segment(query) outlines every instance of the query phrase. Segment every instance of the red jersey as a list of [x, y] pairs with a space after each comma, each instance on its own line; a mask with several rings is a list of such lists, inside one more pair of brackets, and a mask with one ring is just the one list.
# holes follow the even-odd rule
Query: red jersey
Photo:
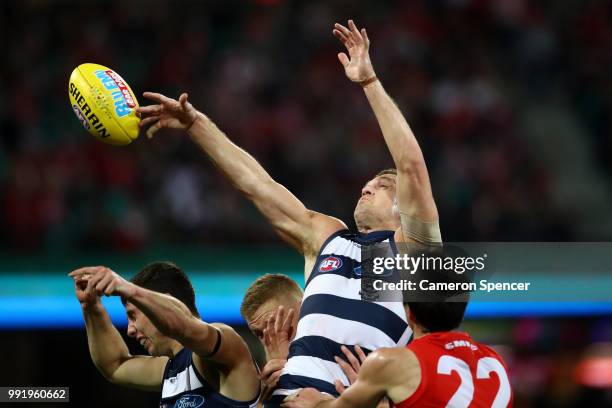
[[440, 332], [427, 335], [412, 341], [407, 347], [417, 356], [421, 370], [421, 381], [413, 395], [394, 406], [398, 408], [420, 407], [429, 408], [503, 408], [512, 407], [512, 392], [505, 364], [499, 355], [488, 346], [477, 343], [466, 333], [452, 332]]

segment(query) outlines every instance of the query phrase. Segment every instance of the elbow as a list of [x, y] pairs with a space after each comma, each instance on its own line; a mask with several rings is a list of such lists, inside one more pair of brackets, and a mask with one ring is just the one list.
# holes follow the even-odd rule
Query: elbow
[[427, 172], [426, 165], [424, 159], [420, 154], [418, 157], [402, 157], [395, 163], [398, 173], [406, 175], [416, 175], [423, 174]]
[[113, 364], [109, 364], [105, 365], [98, 362], [94, 361], [94, 363], [97, 369], [106, 380], [114, 384], [120, 383], [115, 374], [121, 365], [123, 361], [124, 361], [130, 358], [128, 357], [120, 360]]

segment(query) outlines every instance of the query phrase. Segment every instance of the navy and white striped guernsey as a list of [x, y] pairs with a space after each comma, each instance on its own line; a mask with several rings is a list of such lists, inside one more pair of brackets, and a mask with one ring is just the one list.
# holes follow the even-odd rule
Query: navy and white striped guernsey
[[192, 351], [184, 348], [167, 363], [164, 373], [163, 380], [162, 393], [159, 408], [183, 408], [187, 407], [200, 408], [226, 408], [230, 407], [239, 408], [255, 408], [258, 404], [259, 397], [251, 401], [242, 402], [231, 399], [222, 395], [211, 387], [201, 375], [193, 364], [192, 357]]
[[278, 387], [267, 406], [274, 406], [285, 397], [299, 388], [312, 387], [335, 396], [334, 380], [339, 379], [348, 386], [348, 380], [341, 368], [334, 360], [334, 356], [343, 356], [340, 347], [345, 344], [354, 353], [354, 345], [358, 345], [367, 353], [378, 348], [403, 346], [407, 344], [412, 332], [408, 325], [402, 302], [370, 302], [361, 299], [361, 250], [363, 246], [384, 242], [388, 242], [395, 253], [394, 231], [377, 231], [367, 234], [351, 234], [347, 229], [331, 235], [322, 246], [312, 272], [307, 282], [302, 303], [295, 337], [290, 346], [288, 360], [280, 378]]

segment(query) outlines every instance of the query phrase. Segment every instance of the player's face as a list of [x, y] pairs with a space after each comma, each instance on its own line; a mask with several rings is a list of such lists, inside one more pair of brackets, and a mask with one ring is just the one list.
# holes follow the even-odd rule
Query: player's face
[[250, 319], [247, 319], [248, 326], [252, 333], [263, 343], [263, 331], [267, 324], [268, 319], [275, 315], [278, 307], [282, 305], [287, 312], [290, 309], [294, 309], [294, 313], [292, 325], [294, 335], [299, 317], [299, 309], [300, 305], [298, 301], [294, 299], [287, 299], [281, 298], [280, 300], [272, 299], [262, 304], [253, 314]]
[[363, 232], [380, 229], [395, 229], [399, 227], [399, 218], [396, 209], [396, 176], [392, 174], [386, 174], [376, 177], [371, 180], [363, 187], [361, 196], [354, 211], [354, 216], [358, 229]]
[[145, 314], [129, 302], [125, 305], [128, 321], [127, 335], [136, 339], [139, 343], [150, 355], [155, 356], [167, 355], [165, 348], [167, 342], [166, 337], [161, 334], [155, 327]]

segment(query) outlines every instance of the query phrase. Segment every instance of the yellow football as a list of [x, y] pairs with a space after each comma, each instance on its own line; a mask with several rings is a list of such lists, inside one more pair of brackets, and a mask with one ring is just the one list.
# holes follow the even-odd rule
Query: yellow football
[[114, 71], [102, 65], [90, 63], [84, 63], [74, 69], [69, 79], [69, 97], [71, 106], [77, 117], [82, 123], [86, 130], [91, 134], [103, 142], [114, 145], [127, 145], [137, 138], [139, 131], [138, 125], [139, 120], [134, 109], [139, 106], [136, 97], [127, 83]]

